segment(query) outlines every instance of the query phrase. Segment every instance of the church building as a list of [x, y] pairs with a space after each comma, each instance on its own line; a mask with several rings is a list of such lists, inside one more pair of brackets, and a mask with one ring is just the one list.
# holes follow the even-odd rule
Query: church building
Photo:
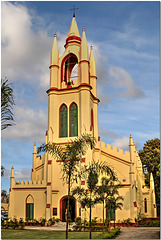
[[[88, 164], [91, 160], [100, 161], [106, 161], [111, 168], [113, 168], [121, 184], [121, 188], [119, 190], [119, 194], [124, 198], [122, 210], [118, 209], [115, 213], [116, 221], [131, 218], [133, 223], [140, 213], [149, 218], [156, 218], [156, 208], [154, 182], [152, 173], [150, 179], [150, 188], [145, 185], [144, 174], [141, 161], [131, 135], [129, 138], [129, 151], [127, 152], [105, 143], [101, 141], [98, 128], [98, 108], [99, 100], [97, 97], [97, 84], [96, 65], [92, 47], [90, 47], [90, 55], [89, 52], [84, 27], [82, 33], [82, 38], [80, 36], [75, 16], [74, 15], [71, 24], [64, 47], [65, 49], [63, 55], [59, 56], [56, 33], [55, 33], [51, 51], [50, 70], [50, 86], [47, 91], [48, 97], [48, 125], [45, 142], [48, 143], [54, 143], [62, 146], [68, 143], [68, 141], [84, 133], [90, 133], [97, 141], [96, 145], [94, 149], [89, 149], [86, 154], [81, 160], [81, 165]], [[36, 144], [35, 142], [33, 152], [33, 164], [31, 172], [31, 181], [15, 181], [14, 172], [14, 168], [11, 169], [9, 200], [9, 217], [14, 218], [33, 219], [46, 218], [47, 220], [53, 217], [60, 218], [61, 221], [65, 221], [65, 213], [67, 206], [67, 185], [62, 183], [61, 174], [61, 167], [59, 161], [49, 154], [46, 153], [37, 157]], [[74, 197], [70, 202], [71, 219], [78, 217], [89, 219], [89, 210], [85, 211]], [[97, 204], [92, 210], [92, 218], [97, 217], [102, 219], [102, 204]], [[86, 181], [82, 178], [78, 184], [86, 187]], [[109, 211], [105, 208], [105, 217], [108, 217]]]

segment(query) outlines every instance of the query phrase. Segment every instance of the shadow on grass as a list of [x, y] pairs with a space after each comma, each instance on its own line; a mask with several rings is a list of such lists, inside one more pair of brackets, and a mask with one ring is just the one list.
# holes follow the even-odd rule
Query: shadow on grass
[[[1, 238], [4, 239], [65, 239], [65, 231], [54, 231], [36, 230], [16, 230], [6, 229], [2, 229], [1, 234]], [[69, 232], [69, 239], [89, 239], [89, 232]], [[102, 237], [102, 233], [98, 232], [92, 232], [92, 238], [95, 239], [101, 239]]]

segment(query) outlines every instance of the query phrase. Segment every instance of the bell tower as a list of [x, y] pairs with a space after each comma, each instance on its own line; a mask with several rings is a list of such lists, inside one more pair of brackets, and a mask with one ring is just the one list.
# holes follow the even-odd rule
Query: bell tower
[[50, 87], [47, 92], [48, 94], [48, 123], [47, 142], [61, 143], [68, 142], [69, 138], [79, 136], [83, 133], [89, 133], [98, 139], [98, 105], [99, 99], [97, 98], [96, 83], [96, 66], [92, 48], [92, 46], [90, 47], [90, 56], [84, 27], [82, 33], [82, 37], [81, 39], [75, 17], [73, 16], [70, 28], [66, 39], [65, 48], [63, 55], [59, 57], [59, 54], [56, 34], [55, 34], [51, 52], [50, 69]]

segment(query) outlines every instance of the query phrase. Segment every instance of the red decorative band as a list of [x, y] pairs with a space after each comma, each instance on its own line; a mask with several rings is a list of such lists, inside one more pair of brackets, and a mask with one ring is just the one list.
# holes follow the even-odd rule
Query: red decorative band
[[48, 204], [47, 203], [46, 208], [50, 208], [50, 204]]
[[85, 181], [81, 181], [81, 185], [85, 185]]
[[48, 160], [48, 164], [52, 164], [52, 160]]
[[156, 208], [156, 204], [153, 204], [154, 208]]
[[48, 131], [46, 129], [46, 137], [48, 135]]
[[134, 203], [133, 201], [134, 207], [138, 207], [137, 206], [136, 200]]
[[56, 162], [60, 162], [67, 161], [65, 162], [69, 161], [71, 161], [66, 159], [64, 160], [56, 160]]
[[89, 64], [89, 61], [87, 60], [80, 60], [79, 63], [86, 62]]
[[81, 38], [76, 36], [69, 36], [66, 40], [66, 44], [71, 40], [77, 40], [81, 42]]
[[85, 163], [85, 158], [82, 158], [81, 162], [84, 163]]
[[100, 136], [98, 136], [98, 141], [100, 141]]
[[50, 186], [51, 184], [51, 182], [47, 182], [47, 186]]
[[[68, 88], [65, 88], [59, 89], [55, 87], [53, 87], [49, 89], [46, 91], [48, 93], [53, 90], [60, 91], [68, 90]], [[91, 85], [87, 83], [81, 83], [80, 85], [76, 87], [72, 87], [73, 90], [74, 88], [74, 90], [79, 88], [81, 86], [87, 86], [91, 88], [89, 89], [92, 89]], [[95, 98], [96, 100], [100, 100], [98, 99], [91, 93], [94, 99]]]
[[32, 171], [33, 173], [33, 168]]
[[59, 68], [59, 65], [53, 65], [55, 64], [51, 65], [50, 66], [49, 68], [55, 67]]
[[90, 131], [92, 131], [92, 126], [90, 126]]

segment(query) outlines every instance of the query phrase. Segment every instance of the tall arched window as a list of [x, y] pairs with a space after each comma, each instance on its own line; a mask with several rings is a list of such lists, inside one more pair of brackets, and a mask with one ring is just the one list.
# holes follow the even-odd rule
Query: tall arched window
[[145, 197], [144, 201], [145, 213], [147, 213], [147, 199]]
[[32, 196], [30, 195], [29, 195], [26, 200], [26, 217], [29, 221], [30, 220], [34, 219], [34, 201]]
[[63, 104], [60, 109], [60, 137], [67, 137], [67, 106], [64, 104]]
[[77, 105], [74, 103], [73, 103], [70, 108], [70, 135], [71, 137], [76, 136], [78, 136], [78, 116]]
[[112, 220], [115, 220], [115, 210], [108, 202], [106, 205], [106, 218], [108, 218]]

